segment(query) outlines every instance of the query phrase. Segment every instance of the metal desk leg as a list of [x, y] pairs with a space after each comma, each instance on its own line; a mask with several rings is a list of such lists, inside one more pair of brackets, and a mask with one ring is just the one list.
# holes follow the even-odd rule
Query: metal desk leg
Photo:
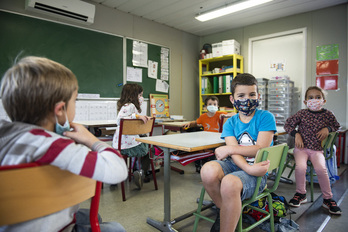
[[147, 218], [147, 223], [152, 226], [161, 231], [177, 231], [172, 226], [172, 224], [170, 218], [170, 212], [171, 208], [170, 203], [171, 203], [170, 192], [170, 149], [161, 147], [161, 148], [164, 152], [164, 219], [162, 222], [149, 218]]

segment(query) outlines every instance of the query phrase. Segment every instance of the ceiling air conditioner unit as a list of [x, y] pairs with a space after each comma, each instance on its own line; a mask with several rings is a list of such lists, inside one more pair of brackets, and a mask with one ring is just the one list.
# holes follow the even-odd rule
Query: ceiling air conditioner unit
[[95, 5], [91, 4], [78, 0], [26, 0], [26, 4], [25, 9], [41, 13], [52, 16], [56, 16], [60, 18], [67, 19], [71, 21], [77, 22], [81, 22], [87, 24], [91, 24], [94, 22], [95, 10]]

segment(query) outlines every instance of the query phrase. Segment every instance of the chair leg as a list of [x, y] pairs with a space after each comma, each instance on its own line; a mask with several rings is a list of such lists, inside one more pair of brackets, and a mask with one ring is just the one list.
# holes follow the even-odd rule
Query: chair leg
[[156, 178], [156, 174], [154, 166], [153, 160], [154, 159], [150, 158], [150, 162], [152, 171], [153, 180], [154, 182], [155, 190], [158, 190], [157, 179]]
[[[205, 190], [203, 186], [202, 188], [198, 204], [198, 206], [197, 211], [193, 214], [195, 215], [196, 215], [195, 219], [194, 225], [193, 232], [196, 232], [197, 231], [198, 223], [200, 219], [200, 217], [198, 216], [200, 215], [202, 206], [205, 193]], [[197, 216], [196, 213], [197, 214], [198, 214]]]
[[125, 201], [126, 201], [125, 190], [125, 186], [124, 185], [125, 181], [121, 182], [121, 184], [122, 196], [122, 200]]
[[270, 217], [270, 222], [271, 232], [274, 232], [275, 231], [274, 226], [274, 214], [272, 202], [273, 202], [272, 200], [272, 196], [270, 193], [267, 197], [268, 199], [269, 205], [268, 203], [269, 207]]
[[310, 169], [310, 183], [311, 181], [310, 185], [311, 197], [311, 202], [313, 202], [314, 198], [313, 189], [314, 191], [313, 177], [314, 173], [313, 175], [313, 167], [311, 164]]

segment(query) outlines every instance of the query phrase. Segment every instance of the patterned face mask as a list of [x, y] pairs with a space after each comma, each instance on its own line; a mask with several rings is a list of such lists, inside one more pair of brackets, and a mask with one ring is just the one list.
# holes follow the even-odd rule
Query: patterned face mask
[[324, 104], [325, 104], [323, 99], [309, 99], [311, 100], [307, 100], [307, 104], [306, 104], [309, 109], [309, 110], [314, 111], [320, 111], [322, 108]]
[[251, 115], [255, 110], [259, 104], [259, 103], [258, 99], [244, 99], [242, 100], [235, 100], [234, 103], [235, 108], [240, 112], [247, 116]]

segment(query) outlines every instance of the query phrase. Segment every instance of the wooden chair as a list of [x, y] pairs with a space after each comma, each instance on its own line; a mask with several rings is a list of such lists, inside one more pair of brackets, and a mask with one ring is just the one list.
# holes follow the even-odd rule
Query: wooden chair
[[[151, 117], [145, 125], [142, 120], [138, 119], [121, 119], [119, 127], [119, 135], [118, 147], [117, 149], [121, 151], [121, 145], [122, 135], [132, 135], [149, 134], [149, 136], [152, 136], [153, 128], [154, 127], [155, 119]], [[155, 187], [155, 190], [159, 190], [158, 189], [155, 170], [153, 161], [152, 156], [151, 147], [149, 144], [150, 165], [151, 163], [152, 174]], [[126, 201], [124, 182], [124, 180], [121, 184], [122, 193], [122, 197], [123, 201]], [[131, 181], [132, 173], [132, 163], [130, 159], [129, 166], [129, 182]], [[124, 157], [126, 164], [128, 160], [128, 156], [124, 155], [123, 154], [123, 159]], [[139, 157], [138, 162], [140, 162], [141, 158], [140, 159]]]
[[229, 116], [221, 115], [219, 127], [219, 133], [222, 133], [224, 123], [231, 117]]
[[[288, 150], [288, 145], [284, 144], [274, 146], [260, 149], [256, 155], [255, 162], [260, 162], [266, 160], [270, 160], [270, 166], [267, 172], [271, 172], [275, 169], [277, 169], [276, 176], [273, 186], [270, 189], [266, 187], [262, 193], [258, 195], [258, 190], [261, 183], [262, 177], [257, 177], [257, 185], [254, 192], [253, 196], [249, 199], [243, 200], [242, 205], [240, 218], [236, 230], [239, 231], [248, 231], [254, 228], [266, 220], [270, 219], [271, 231], [274, 232], [274, 220], [273, 209], [272, 204], [269, 204], [269, 212], [263, 210], [256, 207], [250, 206], [251, 203], [264, 197], [267, 197], [268, 202], [272, 202], [272, 197], [271, 193], [275, 191], [278, 187], [280, 179], [284, 166]], [[266, 214], [266, 216], [243, 230], [242, 225], [242, 213], [246, 207], [248, 207], [258, 211]], [[194, 214], [196, 218], [195, 219], [193, 232], [197, 231], [198, 223], [201, 218], [213, 223], [214, 220], [205, 216], [201, 215], [202, 207], [205, 191], [204, 186], [201, 191], [201, 195], [199, 201], [197, 210]]]
[[[328, 137], [322, 141], [322, 145], [325, 157], [326, 160], [331, 159], [334, 154], [334, 145], [338, 135], [338, 132], [333, 132], [329, 133]], [[294, 161], [294, 149], [290, 149], [288, 152], [288, 157], [286, 162], [285, 167], [289, 167], [291, 170], [288, 175], [289, 179], [295, 169], [296, 165]], [[314, 170], [312, 163], [308, 160], [307, 164], [310, 168], [310, 172], [308, 173], [310, 176], [310, 184], [311, 198], [311, 202], [313, 202], [314, 198], [314, 194], [313, 192], [314, 186], [313, 182]], [[294, 163], [292, 166], [290, 163], [292, 160]]]
[[89, 178], [73, 174], [73, 173], [60, 169], [56, 166], [48, 165], [39, 166], [35, 163], [29, 163], [25, 164], [8, 166], [0, 166], [0, 216], [0, 226], [7, 225], [11, 225], [46, 216], [80, 203], [92, 197], [90, 212], [90, 223], [93, 232], [100, 232], [98, 217], [99, 202], [101, 187], [101, 183]]

